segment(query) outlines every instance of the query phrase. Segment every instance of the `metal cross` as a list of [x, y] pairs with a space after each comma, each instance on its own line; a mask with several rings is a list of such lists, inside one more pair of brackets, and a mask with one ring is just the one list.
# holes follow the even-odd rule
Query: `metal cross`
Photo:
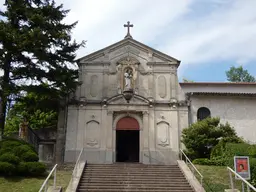
[[125, 38], [129, 37], [133, 37], [130, 35], [130, 27], [133, 27], [133, 24], [130, 24], [130, 21], [128, 21], [127, 24], [124, 24], [124, 27], [127, 27], [127, 36], [126, 34]]

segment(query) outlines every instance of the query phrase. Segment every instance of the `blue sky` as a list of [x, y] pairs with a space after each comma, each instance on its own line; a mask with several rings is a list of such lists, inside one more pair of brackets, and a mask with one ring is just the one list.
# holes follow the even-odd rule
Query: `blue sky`
[[[182, 61], [178, 72], [180, 81], [184, 77], [191, 80], [198, 81], [226, 81], [225, 71], [233, 65], [237, 66], [242, 64], [251, 74], [256, 75], [256, 0], [153, 0], [65, 0], [56, 0], [57, 3], [63, 3], [65, 8], [71, 9], [69, 15], [64, 21], [68, 23], [78, 21], [78, 24], [73, 33], [73, 38], [79, 41], [86, 40], [87, 42], [86, 47], [79, 50], [77, 54], [81, 57], [123, 39], [127, 31], [122, 27], [128, 20], [135, 25], [131, 30], [133, 38]], [[5, 0], [0, 0], [1, 4]]]

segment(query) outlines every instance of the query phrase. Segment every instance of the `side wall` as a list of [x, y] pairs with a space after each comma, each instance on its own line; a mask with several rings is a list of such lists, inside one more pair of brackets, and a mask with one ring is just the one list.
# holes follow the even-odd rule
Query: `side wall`
[[193, 95], [191, 98], [192, 103], [191, 101], [192, 122], [197, 122], [197, 110], [201, 107], [208, 107], [211, 112], [211, 117], [220, 117], [222, 123], [229, 122], [235, 129], [238, 135], [242, 137], [246, 140], [252, 143], [256, 143], [256, 127], [255, 129], [256, 121], [256, 99], [252, 97], [242, 96], [197, 96]]

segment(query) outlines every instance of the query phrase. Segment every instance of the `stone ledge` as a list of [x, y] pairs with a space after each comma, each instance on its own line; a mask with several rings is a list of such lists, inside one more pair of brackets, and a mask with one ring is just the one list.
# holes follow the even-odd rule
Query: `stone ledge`
[[181, 160], [177, 160], [178, 165], [191, 186], [196, 192], [205, 192], [204, 188], [201, 185], [197, 179], [193, 174], [185, 162]]

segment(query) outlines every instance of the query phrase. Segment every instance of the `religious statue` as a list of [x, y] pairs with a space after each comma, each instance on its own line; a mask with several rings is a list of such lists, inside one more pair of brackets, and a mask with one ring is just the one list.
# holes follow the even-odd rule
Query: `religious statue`
[[132, 71], [132, 69], [127, 69], [124, 74], [125, 83], [125, 87], [124, 88], [129, 89], [133, 88], [131, 86], [131, 80], [133, 76]]
[[24, 121], [20, 123], [19, 126], [19, 138], [23, 139], [23, 140], [27, 141], [28, 123], [25, 117], [23, 120]]

